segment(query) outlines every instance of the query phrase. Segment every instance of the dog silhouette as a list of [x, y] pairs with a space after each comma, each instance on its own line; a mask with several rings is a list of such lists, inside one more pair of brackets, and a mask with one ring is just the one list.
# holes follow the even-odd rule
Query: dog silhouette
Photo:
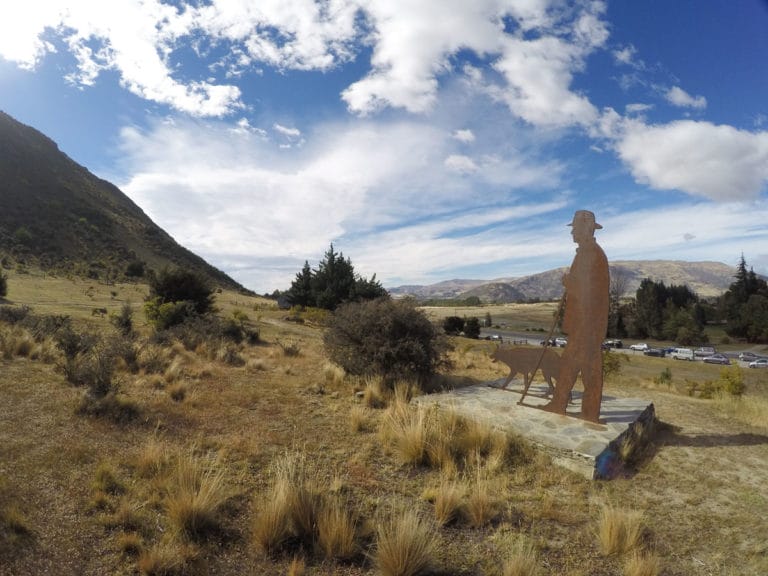
[[524, 384], [524, 396], [527, 392], [536, 370], [540, 369], [548, 385], [547, 395], [551, 395], [554, 390], [552, 378], [556, 379], [559, 371], [560, 357], [555, 351], [548, 347], [542, 349], [518, 347], [498, 347], [491, 355], [493, 362], [501, 362], [509, 366], [510, 371], [502, 387], [506, 388], [517, 373], [523, 374]]

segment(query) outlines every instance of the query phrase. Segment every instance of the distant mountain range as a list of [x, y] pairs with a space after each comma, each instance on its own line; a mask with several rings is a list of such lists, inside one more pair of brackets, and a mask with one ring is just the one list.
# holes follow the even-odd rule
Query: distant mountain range
[[176, 242], [114, 185], [97, 177], [62, 153], [54, 142], [38, 131], [17, 121], [0, 111], [0, 255], [3, 265], [34, 265], [46, 269], [106, 280], [117, 280], [144, 270], [175, 266], [195, 271], [206, 277], [216, 286], [245, 291], [240, 284]]
[[[396, 297], [411, 296], [421, 300], [436, 299], [460, 299], [476, 296], [484, 303], [500, 303], [523, 302], [533, 300], [554, 300], [560, 298], [563, 290], [562, 277], [568, 268], [563, 267], [519, 278], [503, 278], [491, 280], [451, 280], [424, 286], [412, 285], [389, 288], [389, 293]], [[720, 262], [694, 262], [653, 260], [649, 261], [616, 261], [610, 263], [612, 277], [620, 276], [625, 280], [625, 296], [634, 295], [642, 280], [647, 278], [667, 284], [686, 285], [702, 298], [714, 297], [723, 293], [734, 280], [736, 268]]]

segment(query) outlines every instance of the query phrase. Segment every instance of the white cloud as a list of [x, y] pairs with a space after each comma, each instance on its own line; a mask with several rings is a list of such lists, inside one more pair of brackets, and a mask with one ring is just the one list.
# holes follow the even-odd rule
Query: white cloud
[[[357, 120], [311, 127], [304, 135], [306, 142], [304, 148], [281, 151], [278, 142], [270, 141], [244, 121], [236, 131], [224, 124], [165, 120], [146, 132], [128, 126], [121, 131], [122, 150], [127, 175], [120, 187], [178, 241], [236, 275], [239, 280], [261, 291], [287, 287], [302, 261], [320, 256], [330, 241], [355, 242], [353, 258], [363, 271], [374, 267], [380, 278], [398, 276], [398, 267], [387, 268], [372, 256], [363, 258], [361, 246], [398, 252], [406, 241], [396, 231], [421, 228], [429, 237], [462, 234], [460, 227], [486, 226], [537, 210], [553, 210], [551, 202], [535, 200], [539, 194], [552, 195], [562, 167], [551, 162], [536, 163], [514, 147], [499, 149], [491, 139], [487, 149], [480, 148], [474, 158], [461, 157], [462, 144], [453, 137], [455, 129], [442, 129], [424, 122], [364, 122]], [[415, 250], [401, 266], [402, 270], [434, 265], [420, 259], [423, 254]], [[525, 188], [528, 208], [521, 208], [518, 191]], [[441, 246], [458, 246], [459, 239], [441, 241]], [[468, 170], [459, 179], [454, 171], [458, 167]], [[471, 261], [486, 257], [480, 250]], [[503, 241], [488, 242], [501, 249]], [[383, 238], [397, 246], [379, 244]], [[286, 262], [298, 266], [286, 271]], [[427, 223], [437, 217], [440, 225]]]
[[613, 50], [612, 53], [615, 61], [619, 64], [631, 67], [637, 70], [645, 70], [645, 63], [637, 57], [637, 50], [634, 45], [631, 44], [622, 48]]
[[678, 86], [675, 86], [666, 91], [665, 98], [668, 102], [678, 107], [691, 108], [702, 110], [707, 106], [706, 98], [702, 96], [693, 97]]
[[458, 141], [466, 143], [471, 143], [475, 141], [475, 136], [472, 130], [467, 129], [458, 130], [454, 131], [453, 136]]
[[472, 159], [464, 155], [450, 155], [445, 160], [444, 165], [450, 170], [462, 174], [472, 173], [477, 171], [478, 167]]
[[638, 103], [630, 103], [625, 106], [625, 111], [628, 115], [637, 114], [641, 114], [650, 110], [654, 107], [652, 104]]
[[286, 127], [277, 123], [273, 124], [274, 130], [284, 136], [291, 138], [297, 138], [301, 136], [301, 132], [299, 129], [295, 128]]
[[768, 182], [768, 132], [754, 133], [736, 129], [730, 126], [685, 120], [663, 125], [646, 125], [639, 121], [626, 121], [623, 132], [615, 146], [621, 158], [629, 167], [634, 177], [640, 182], [658, 189], [677, 190], [719, 201], [746, 200], [758, 197]]

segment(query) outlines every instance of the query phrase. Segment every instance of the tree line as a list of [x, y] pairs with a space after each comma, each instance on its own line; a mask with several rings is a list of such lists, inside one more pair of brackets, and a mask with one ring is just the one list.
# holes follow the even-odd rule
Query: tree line
[[617, 275], [617, 279], [612, 278], [611, 287], [608, 337], [651, 338], [661, 340], [671, 340], [684, 345], [690, 345], [708, 342], [704, 329], [707, 324], [720, 324], [725, 326], [725, 331], [728, 336], [756, 343], [768, 341], [768, 284], [749, 268], [742, 254], [733, 281], [726, 292], [716, 299], [703, 301], [688, 286], [670, 285], [647, 278], [642, 281], [633, 298], [627, 301], [621, 299], [625, 284], [621, 279], [621, 271]]

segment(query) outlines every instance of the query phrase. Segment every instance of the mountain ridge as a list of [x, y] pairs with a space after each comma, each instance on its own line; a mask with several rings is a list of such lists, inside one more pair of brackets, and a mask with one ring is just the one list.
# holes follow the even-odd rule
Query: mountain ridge
[[0, 110], [0, 198], [2, 205], [0, 212], [0, 249], [4, 265], [35, 265], [45, 270], [56, 271], [110, 281], [138, 275], [140, 270], [182, 267], [199, 273], [216, 286], [248, 292], [244, 287], [197, 255], [177, 243], [170, 235], [157, 225], [127, 196], [111, 183], [96, 176], [62, 152], [54, 141], [39, 131], [16, 120]]
[[[429, 285], [412, 285], [387, 288], [394, 297], [410, 296], [420, 299], [460, 299], [475, 296], [485, 303], [504, 303], [537, 300], [555, 300], [562, 296], [562, 277], [568, 268], [561, 267], [535, 274], [514, 278], [499, 278], [491, 280], [466, 280], [456, 279]], [[612, 278], [622, 276], [626, 284], [624, 296], [633, 295], [644, 278], [661, 281], [668, 285], [686, 285], [704, 299], [718, 296], [728, 289], [734, 278], [736, 267], [713, 261], [691, 262], [676, 260], [618, 260], [609, 262]]]

